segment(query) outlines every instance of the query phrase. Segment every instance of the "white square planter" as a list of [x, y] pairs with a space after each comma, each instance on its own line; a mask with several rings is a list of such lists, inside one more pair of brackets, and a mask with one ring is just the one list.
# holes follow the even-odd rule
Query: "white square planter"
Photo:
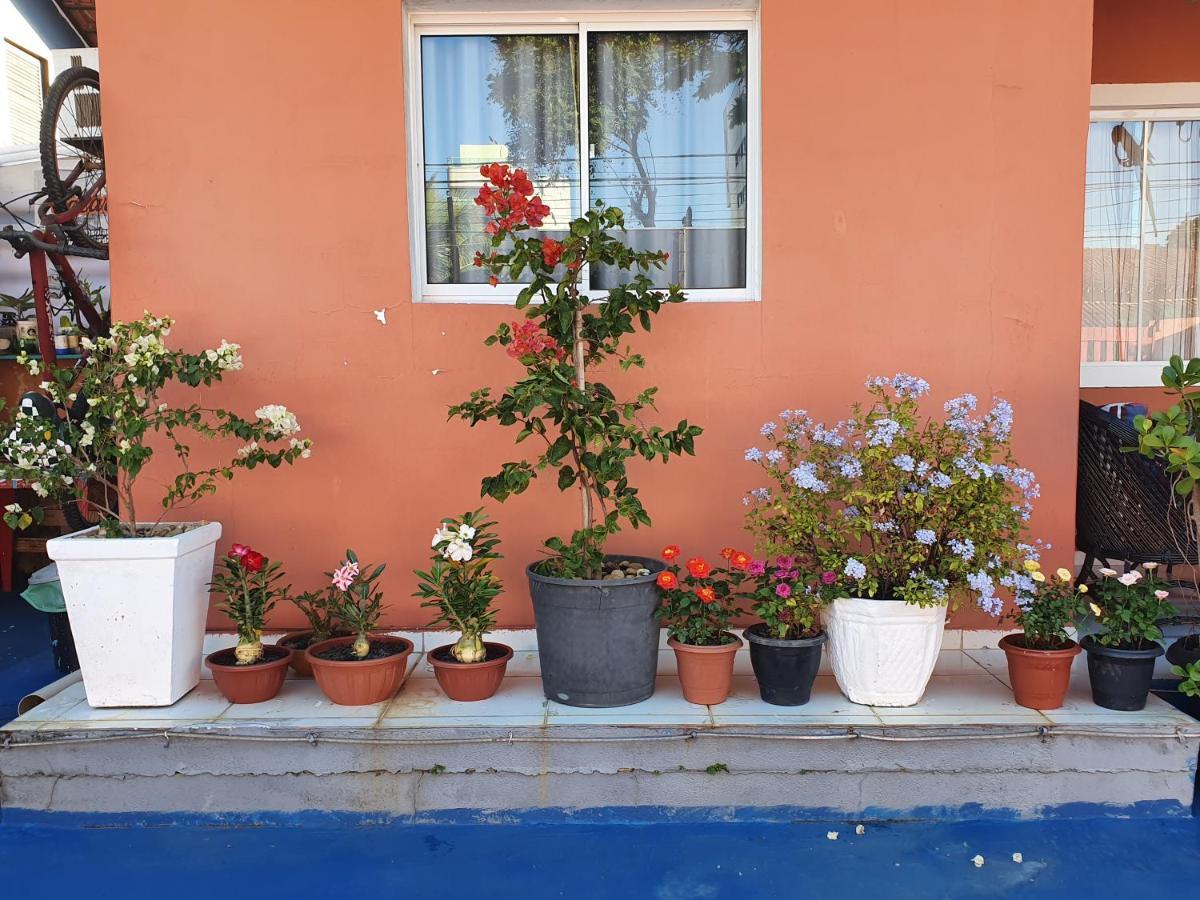
[[97, 538], [93, 528], [47, 541], [47, 554], [56, 562], [80, 664], [87, 700], [91, 707], [133, 707], [170, 706], [199, 682], [216, 542], [222, 534], [221, 523], [203, 523], [177, 536], [144, 538]]

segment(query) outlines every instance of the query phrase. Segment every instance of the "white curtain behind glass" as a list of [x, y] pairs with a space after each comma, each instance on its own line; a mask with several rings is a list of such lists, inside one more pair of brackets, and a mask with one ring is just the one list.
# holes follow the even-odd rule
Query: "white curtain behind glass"
[[506, 162], [526, 169], [552, 213], [541, 233], [560, 236], [570, 220], [579, 214], [578, 118], [576, 37], [570, 35], [424, 36], [421, 41], [427, 279], [429, 283], [485, 283], [488, 274], [473, 265], [475, 252], [487, 250], [483, 211], [473, 203], [482, 181], [478, 167], [487, 162]]
[[[590, 201], [602, 200], [625, 209], [628, 244], [639, 250], [664, 250], [672, 254], [667, 268], [653, 277], [660, 287], [672, 281], [688, 288], [732, 288], [746, 285], [746, 162], [747, 64], [745, 32], [592, 32], [588, 40]], [[620, 274], [597, 268], [591, 272], [593, 288], [607, 288], [624, 279]]]

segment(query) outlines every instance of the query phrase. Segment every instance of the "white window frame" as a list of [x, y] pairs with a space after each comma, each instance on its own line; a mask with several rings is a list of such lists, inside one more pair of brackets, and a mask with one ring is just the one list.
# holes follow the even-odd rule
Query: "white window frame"
[[[1091, 90], [1091, 111], [1089, 122], [1120, 121], [1171, 121], [1187, 119], [1200, 119], [1200, 82], [1178, 82], [1174, 83], [1116, 84], [1093, 84]], [[1086, 388], [1160, 387], [1165, 361], [1141, 361], [1113, 362], [1080, 362], [1080, 386]]]
[[[532, 10], [502, 12], [409, 10], [406, 3], [405, 60], [411, 275], [413, 303], [512, 304], [522, 285], [428, 284], [426, 271], [423, 122], [420, 41], [422, 36], [513, 33], [576, 34], [581, 73], [580, 132], [582, 142], [587, 139], [587, 71], [583, 61], [589, 31], [712, 31], [745, 29], [747, 33], [747, 156], [746, 287], [717, 289], [685, 289], [690, 302], [752, 302], [761, 299], [762, 206], [761, 173], [761, 102], [758, 9], [715, 9], [678, 11], [668, 8], [641, 11], [581, 10], [564, 11]], [[580, 197], [586, 202], [589, 195], [587, 153], [580, 152]], [[597, 299], [607, 296], [605, 291], [593, 290], [588, 294]]]

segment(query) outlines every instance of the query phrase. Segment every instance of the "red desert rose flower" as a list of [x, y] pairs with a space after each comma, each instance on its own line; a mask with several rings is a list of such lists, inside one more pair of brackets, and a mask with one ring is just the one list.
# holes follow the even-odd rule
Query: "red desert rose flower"
[[698, 598], [705, 604], [710, 604], [716, 600], [715, 590], [709, 586], [697, 588], [695, 592]]
[[262, 554], [253, 550], [249, 550], [242, 558], [241, 562], [244, 568], [251, 572], [260, 572], [266, 559]]
[[676, 545], [669, 545], [662, 550], [661, 553], [662, 558], [666, 560], [672, 560], [678, 557], [681, 552], [680, 548]]
[[693, 577], [700, 578], [704, 577], [710, 574], [711, 570], [711, 566], [707, 561], [700, 557], [696, 557], [688, 560], [686, 564], [688, 571]]
[[669, 590], [678, 587], [678, 580], [675, 574], [669, 571], [662, 571], [657, 578], [658, 587]]

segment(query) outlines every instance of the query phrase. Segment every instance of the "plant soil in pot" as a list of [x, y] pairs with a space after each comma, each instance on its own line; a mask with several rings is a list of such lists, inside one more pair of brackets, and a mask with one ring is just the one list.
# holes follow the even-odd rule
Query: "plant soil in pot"
[[1006, 655], [1011, 684], [1016, 702], [1023, 707], [1038, 710], [1057, 709], [1061, 707], [1068, 688], [1072, 665], [1081, 648], [1076, 642], [1068, 640], [1064, 646], [1054, 649], [1038, 649], [1027, 647], [1024, 633], [1004, 636], [998, 644]]
[[1137, 711], [1145, 707], [1149, 693], [1156, 659], [1165, 652], [1157, 642], [1144, 649], [1124, 649], [1105, 646], [1090, 635], [1081, 640], [1082, 648], [1088, 653], [1088, 668], [1093, 700], [1098, 706], [1119, 711]]
[[333, 638], [310, 647], [305, 651], [312, 669], [314, 678], [326, 696], [338, 705], [359, 706], [381, 702], [393, 696], [401, 686], [407, 673], [407, 661], [413, 649], [412, 642], [402, 637], [372, 635], [370, 639], [370, 650], [365, 658], [354, 658], [352, 646], [358, 638], [352, 636]]
[[240, 666], [236, 660], [236, 651], [232, 648], [217, 651], [206, 657], [206, 662], [212, 672], [215, 683], [222, 693], [231, 703], [240, 704], [264, 702], [273, 698], [278, 694], [285, 680], [292, 651], [279, 645], [263, 646], [263, 655], [258, 662]]
[[664, 564], [651, 558], [608, 556], [608, 563], [630, 562], [629, 571], [648, 570], [649, 575], [591, 580], [548, 577], [537, 573], [538, 562], [526, 567], [533, 604], [544, 693], [547, 698], [570, 706], [596, 708], [617, 707], [640, 702], [651, 696], [655, 687], [660, 629], [654, 614], [660, 603], [660, 595], [654, 579]]
[[512, 648], [500, 643], [484, 642], [486, 657], [483, 662], [465, 663], [456, 661], [452, 654], [453, 645], [445, 645], [437, 648], [429, 653], [429, 660], [441, 689], [452, 700], [466, 702], [485, 700], [495, 695], [503, 680], [507, 665], [513, 654]]
[[946, 605], [922, 607], [901, 602], [860, 598], [837, 598], [831, 603], [825, 614], [833, 673], [841, 690], [852, 702], [867, 705], [899, 707], [916, 705], [922, 697], [941, 649], [946, 615]]
[[793, 639], [779, 638], [770, 635], [768, 627], [763, 623], [758, 623], [745, 630], [744, 637], [749, 646], [751, 662], [759, 687], [761, 699], [768, 704], [783, 706], [800, 706], [809, 702], [814, 681], [819, 670], [823, 647], [829, 637], [823, 632], [811, 637]]
[[688, 702], [703, 705], [715, 705], [724, 702], [729, 696], [735, 655], [742, 645], [742, 641], [734, 635], [727, 633], [728, 642], [715, 645], [700, 645], [684, 644], [672, 638], [667, 643], [674, 651], [677, 660], [678, 674], [683, 695]]

